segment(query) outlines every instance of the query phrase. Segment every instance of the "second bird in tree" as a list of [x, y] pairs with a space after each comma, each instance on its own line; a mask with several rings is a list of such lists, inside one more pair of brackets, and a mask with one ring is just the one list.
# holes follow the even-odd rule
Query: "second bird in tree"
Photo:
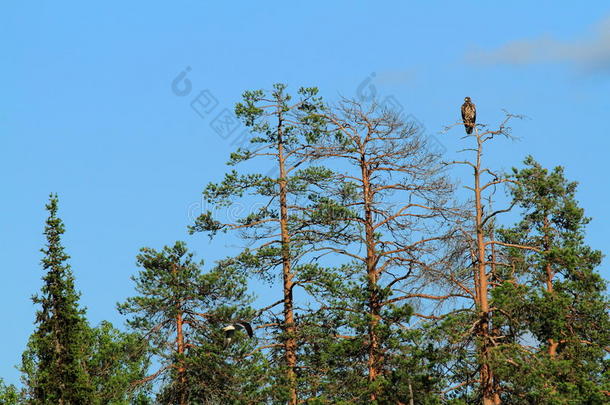
[[230, 345], [236, 330], [241, 329], [245, 330], [249, 337], [252, 338], [253, 336], [253, 330], [249, 322], [241, 321], [227, 326], [222, 329], [225, 333], [225, 340], [224, 344], [225, 348]]

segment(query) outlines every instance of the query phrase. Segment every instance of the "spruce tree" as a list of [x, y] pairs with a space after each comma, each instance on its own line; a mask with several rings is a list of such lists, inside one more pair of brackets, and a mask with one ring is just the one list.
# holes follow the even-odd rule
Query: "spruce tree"
[[32, 298], [34, 303], [40, 306], [35, 319], [36, 329], [28, 344], [28, 349], [24, 355], [22, 368], [25, 373], [24, 382], [27, 388], [28, 402], [32, 404], [69, 405], [89, 404], [94, 402], [94, 389], [87, 371], [87, 349], [86, 342], [88, 330], [84, 309], [80, 308], [78, 303], [79, 295], [75, 288], [73, 275], [68, 262], [69, 257], [65, 252], [60, 240], [64, 232], [63, 222], [58, 216], [58, 195], [51, 195], [46, 208], [49, 214], [44, 232], [47, 242], [46, 247], [41, 250], [44, 256], [41, 262], [44, 271], [42, 292]]

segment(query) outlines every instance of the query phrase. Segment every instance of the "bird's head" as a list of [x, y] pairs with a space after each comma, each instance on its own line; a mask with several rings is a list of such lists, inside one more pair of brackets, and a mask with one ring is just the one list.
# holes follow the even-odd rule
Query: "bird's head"
[[465, 97], [464, 101], [468, 103], [471, 102], [471, 98], [469, 97]]

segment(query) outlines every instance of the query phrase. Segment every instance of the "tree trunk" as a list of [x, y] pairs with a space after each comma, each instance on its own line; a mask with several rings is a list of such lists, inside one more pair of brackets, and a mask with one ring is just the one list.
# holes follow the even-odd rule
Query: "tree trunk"
[[[366, 262], [366, 266], [368, 281], [369, 303], [369, 311], [370, 319], [368, 327], [369, 342], [368, 359], [367, 363], [369, 382], [372, 383], [376, 380], [380, 373], [380, 368], [381, 364], [379, 342], [376, 329], [380, 319], [380, 298], [377, 290], [378, 276], [376, 266], [376, 243], [373, 226], [372, 203], [372, 194], [370, 180], [370, 176], [364, 154], [360, 160], [363, 189], [365, 229], [365, 240], [367, 251]], [[371, 402], [376, 401], [378, 393], [374, 390], [370, 396]]]
[[410, 381], [408, 386], [410, 398], [409, 401], [409, 405], [414, 405], [414, 397], [412, 387], [412, 385]]
[[[553, 285], [554, 273], [551, 263], [547, 261], [545, 265], [546, 280], [546, 289], [548, 293], [552, 294], [554, 291]], [[548, 217], [544, 217], [544, 230], [545, 234], [544, 239], [544, 251], [548, 252], [550, 248], [550, 243], [548, 233], [550, 227]], [[551, 338], [547, 340], [549, 345], [548, 349], [548, 353], [551, 358], [555, 358], [557, 353], [557, 349], [560, 344]]]
[[282, 120], [281, 112], [278, 119], [278, 147], [279, 181], [280, 222], [281, 234], [282, 258], [283, 288], [283, 295], [284, 299], [283, 306], [285, 330], [287, 337], [284, 344], [290, 395], [289, 404], [294, 405], [298, 404], [296, 377], [295, 371], [297, 363], [296, 350], [297, 346], [296, 339], [296, 330], [294, 318], [293, 299], [293, 275], [291, 271], [290, 238], [288, 227], [287, 196], [286, 172], [283, 141]]
[[[185, 369], [182, 357], [184, 354], [185, 349], [183, 327], [184, 323], [183, 318], [179, 302], [176, 308], [177, 312], [176, 317], [176, 324], [177, 336], [176, 340], [177, 346], [177, 352], [180, 357], [178, 367], [179, 395], [179, 405], [187, 405], [186, 384]], [[176, 279], [178, 271], [176, 264], [172, 264], [172, 271]]]
[[[550, 263], [546, 263], [546, 276], [547, 274], [546, 286], [547, 292], [552, 294], [554, 290], [553, 287], [553, 283], [554, 273], [552, 267]], [[548, 349], [548, 353], [551, 358], [555, 358], [557, 353], [557, 349], [560, 343], [551, 338], [549, 338], [548, 341], [549, 346]]]
[[482, 191], [480, 182], [481, 166], [482, 142], [477, 133], [478, 146], [476, 166], [474, 170], [475, 188], [474, 186], [475, 200], [475, 219], [477, 254], [477, 267], [475, 273], [475, 286], [477, 306], [480, 315], [477, 334], [479, 338], [479, 356], [481, 367], [480, 375], [482, 395], [484, 405], [497, 405], [501, 403], [499, 396], [496, 392], [493, 371], [490, 365], [489, 353], [491, 346], [489, 317], [488, 286], [488, 278], [486, 270], [486, 246], [483, 225], [483, 211], [481, 193]]

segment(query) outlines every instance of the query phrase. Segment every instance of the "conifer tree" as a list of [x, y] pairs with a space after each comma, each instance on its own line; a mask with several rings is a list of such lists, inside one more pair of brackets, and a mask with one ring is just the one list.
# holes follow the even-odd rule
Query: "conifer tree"
[[[337, 381], [345, 397], [356, 403], [386, 403], [407, 402], [414, 394], [421, 398], [432, 392], [418, 381], [424, 356], [434, 356], [425, 343], [420, 347], [408, 345], [419, 339], [409, 327], [411, 316], [429, 318], [414, 308], [430, 308], [421, 300], [434, 302], [449, 297], [439, 296], [429, 287], [429, 272], [439, 261], [442, 243], [447, 237], [446, 217], [449, 212], [452, 187], [441, 171], [439, 156], [430, 151], [423, 135], [413, 123], [404, 121], [397, 113], [374, 103], [364, 105], [354, 100], [345, 100], [323, 115], [327, 123], [326, 135], [310, 146], [313, 156], [335, 168], [334, 183], [315, 199], [315, 215], [326, 219], [335, 229], [326, 229], [322, 234], [335, 236], [322, 238], [315, 248], [321, 254], [332, 254], [349, 262], [336, 270], [344, 280], [342, 286], [327, 296], [325, 318], [339, 320], [336, 333], [337, 345], [330, 346], [346, 363], [330, 359], [332, 366], [342, 370], [341, 375], [353, 381], [349, 384]], [[433, 379], [434, 372], [429, 369], [424, 372], [426, 381]]]
[[227, 403], [225, 394], [234, 394], [235, 387], [232, 383], [231, 365], [223, 348], [223, 327], [236, 319], [246, 318], [253, 315], [247, 306], [248, 300], [242, 278], [229, 268], [216, 269], [207, 273], [201, 273], [201, 264], [194, 261], [183, 242], [178, 242], [160, 251], [144, 247], [136, 260], [142, 269], [134, 279], [138, 296], [128, 298], [125, 303], [119, 305], [120, 314], [129, 315], [128, 325], [149, 340], [152, 353], [160, 364], [159, 370], [135, 383], [146, 384], [158, 379], [163, 382], [158, 398], [162, 403], [183, 405], [193, 403]]
[[447, 287], [460, 292], [463, 300], [451, 307], [437, 325], [441, 344], [447, 346], [451, 355], [447, 359], [449, 387], [444, 390], [447, 396], [469, 401], [476, 401], [486, 405], [498, 405], [502, 403], [500, 384], [500, 378], [496, 375], [494, 353], [501, 341], [500, 331], [494, 321], [497, 310], [492, 303], [493, 292], [504, 281], [498, 254], [499, 247], [511, 247], [517, 249], [532, 249], [525, 245], [511, 244], [496, 237], [496, 220], [500, 214], [510, 211], [512, 207], [496, 210], [493, 206], [493, 196], [499, 187], [511, 182], [486, 165], [483, 158], [485, 149], [491, 141], [501, 138], [511, 138], [509, 121], [519, 116], [508, 114], [505, 119], [496, 129], [491, 129], [482, 124], [476, 124], [473, 133], [463, 137], [473, 141], [474, 145], [461, 151], [471, 153], [471, 157], [447, 163], [464, 166], [472, 170], [472, 182], [466, 188], [473, 198], [459, 215], [453, 216], [457, 232], [449, 247], [452, 252], [445, 272], [441, 276]]
[[28, 348], [23, 358], [24, 382], [27, 388], [28, 403], [35, 404], [73, 405], [94, 403], [94, 388], [87, 372], [87, 348], [86, 344], [88, 329], [84, 310], [78, 306], [79, 294], [75, 288], [73, 275], [68, 262], [69, 257], [65, 252], [61, 243], [64, 227], [62, 220], [57, 216], [58, 208], [58, 195], [51, 195], [46, 208], [49, 214], [44, 232], [47, 242], [46, 246], [42, 251], [44, 256], [41, 262], [44, 271], [43, 284], [40, 295], [33, 296], [33, 302], [40, 306], [35, 319], [36, 329], [28, 344]]
[[[330, 170], [309, 165], [311, 158], [307, 153], [307, 144], [319, 135], [321, 120], [318, 114], [323, 107], [316, 88], [300, 88], [298, 100], [293, 101], [282, 84], [276, 84], [271, 92], [259, 90], [245, 92], [241, 103], [236, 105], [236, 115], [252, 130], [251, 148], [241, 148], [231, 154], [229, 165], [240, 164], [245, 167], [242, 173], [234, 170], [227, 174], [222, 182], [208, 184], [203, 193], [205, 200], [215, 209], [204, 212], [190, 228], [191, 232], [205, 232], [214, 237], [219, 232], [235, 231], [249, 244], [241, 253], [226, 261], [245, 274], [258, 276], [271, 281], [277, 274], [282, 278], [281, 298], [263, 312], [272, 311], [275, 306], [281, 305], [282, 316], [273, 315], [265, 324], [275, 329], [273, 342], [265, 347], [283, 358], [274, 391], [279, 401], [286, 400], [292, 405], [298, 404], [298, 360], [299, 332], [294, 294], [296, 289], [317, 278], [317, 267], [303, 263], [312, 242], [322, 236], [304, 229], [309, 197], [322, 189], [332, 176]], [[222, 219], [218, 209], [228, 207], [240, 200], [249, 208], [242, 217]], [[262, 172], [255, 169], [253, 173], [247, 173], [248, 167], [263, 168]]]
[[12, 384], [8, 385], [5, 384], [3, 379], [0, 377], [0, 405], [17, 405], [20, 403], [22, 403], [20, 394], [16, 387]]
[[96, 327], [90, 328], [87, 340], [87, 370], [95, 390], [94, 400], [90, 405], [144, 405], [149, 403], [148, 398], [149, 391], [134, 385], [135, 382], [145, 377], [150, 364], [148, 342], [138, 334], [120, 331], [107, 321], [103, 321]]
[[585, 244], [585, 228], [589, 221], [576, 199], [577, 183], [566, 180], [562, 166], [549, 171], [528, 155], [521, 170], [513, 169], [514, 186], [510, 189], [514, 204], [521, 209], [521, 220], [512, 228], [503, 229], [501, 234], [505, 242], [511, 245], [526, 245], [532, 248], [527, 250], [511, 248], [505, 254], [509, 265], [504, 268], [509, 281], [496, 291], [494, 305], [502, 309], [495, 321], [510, 341], [498, 355], [497, 363], [503, 367], [504, 395], [510, 403], [527, 402], [545, 404], [602, 403], [610, 398], [610, 380], [608, 374], [607, 352], [610, 348], [610, 319], [608, 314], [609, 302], [605, 295], [606, 284], [595, 268], [601, 263], [602, 253]]

